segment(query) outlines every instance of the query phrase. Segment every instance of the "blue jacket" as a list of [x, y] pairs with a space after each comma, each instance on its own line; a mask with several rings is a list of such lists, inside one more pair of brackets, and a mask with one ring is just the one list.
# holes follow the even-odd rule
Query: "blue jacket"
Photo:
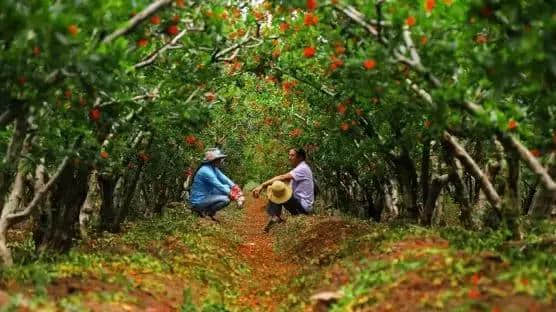
[[235, 183], [221, 172], [218, 168], [210, 164], [203, 164], [198, 170], [195, 175], [193, 181], [190, 198], [189, 200], [191, 204], [198, 204], [205, 200], [208, 197], [212, 195], [229, 195], [231, 188]]

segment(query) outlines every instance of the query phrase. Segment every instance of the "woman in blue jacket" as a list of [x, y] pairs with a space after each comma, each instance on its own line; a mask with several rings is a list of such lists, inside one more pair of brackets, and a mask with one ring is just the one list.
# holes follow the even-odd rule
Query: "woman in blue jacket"
[[205, 153], [205, 157], [194, 175], [190, 199], [190, 203], [193, 209], [202, 216], [207, 216], [216, 221], [214, 217], [215, 213], [229, 204], [231, 200], [237, 200], [241, 195], [240, 188], [230, 179], [219, 170], [222, 159], [226, 157], [218, 148], [211, 148]]

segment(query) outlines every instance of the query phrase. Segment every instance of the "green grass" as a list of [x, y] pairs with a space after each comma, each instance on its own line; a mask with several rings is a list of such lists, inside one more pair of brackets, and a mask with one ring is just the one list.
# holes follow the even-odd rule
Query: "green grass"
[[[9, 268], [0, 268], [0, 283], [5, 285], [16, 282], [20, 286], [18, 291], [9, 292], [13, 299], [2, 311], [9, 311], [19, 306], [42, 305], [40, 306], [56, 305], [60, 309], [70, 311], [81, 311], [80, 303], [84, 296], [72, 296], [54, 303], [48, 296], [47, 291], [54, 281], [66, 278], [85, 280], [93, 279], [105, 283], [118, 286], [120, 296], [108, 296], [101, 292], [95, 292], [95, 298], [102, 302], [127, 302], [126, 296], [136, 287], [134, 285], [139, 279], [147, 291], [160, 292], [166, 287], [160, 278], [171, 276], [182, 278], [185, 290], [187, 285], [194, 285], [206, 298], [195, 297], [195, 304], [199, 305], [199, 311], [225, 311], [223, 308], [210, 302], [233, 302], [237, 297], [235, 280], [240, 276], [248, 275], [249, 271], [234, 255], [236, 246], [242, 241], [238, 236], [217, 225], [200, 225], [197, 218], [182, 207], [166, 211], [165, 216], [126, 224], [124, 234], [106, 234], [100, 237], [93, 238], [89, 244], [80, 244], [66, 254], [44, 256], [40, 258], [34, 258], [30, 238], [18, 244], [16, 264]], [[232, 206], [220, 216], [226, 219], [240, 218], [241, 211]]]

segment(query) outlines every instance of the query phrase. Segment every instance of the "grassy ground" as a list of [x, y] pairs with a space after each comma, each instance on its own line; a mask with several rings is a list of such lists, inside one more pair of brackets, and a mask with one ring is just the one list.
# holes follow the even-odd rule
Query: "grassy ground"
[[[556, 262], [553, 245], [542, 243], [544, 237], [555, 236], [556, 224], [548, 221], [529, 226], [526, 243], [508, 243], [506, 231], [469, 232], [459, 228], [427, 229], [412, 225], [379, 224], [340, 216], [289, 217], [285, 224], [279, 224], [267, 235], [262, 232], [265, 221], [264, 202], [249, 200], [245, 210], [229, 207], [219, 215], [222, 224], [217, 225], [194, 217], [183, 206], [170, 209], [163, 217], [128, 224], [121, 235], [105, 235], [80, 244], [68, 254], [55, 257], [31, 258], [31, 242], [24, 234], [15, 249], [18, 262], [14, 267], [0, 271], [0, 311], [314, 311], [515, 311], [555, 311], [556, 277]], [[327, 291], [340, 298], [336, 302], [312, 301], [310, 296]]]

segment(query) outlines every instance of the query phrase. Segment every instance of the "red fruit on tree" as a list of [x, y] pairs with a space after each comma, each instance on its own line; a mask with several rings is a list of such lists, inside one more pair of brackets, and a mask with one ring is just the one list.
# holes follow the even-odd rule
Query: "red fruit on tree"
[[186, 143], [190, 145], [194, 145], [197, 141], [197, 137], [196, 139], [195, 135], [191, 134], [187, 136], [186, 136], [184, 140], [185, 140]]
[[68, 26], [67, 29], [71, 36], [76, 36], [79, 32], [80, 31], [77, 25], [73, 24], [72, 24]]
[[100, 157], [104, 159], [105, 159], [109, 158], [109, 154], [105, 151], [104, 150], [100, 152]]
[[434, 0], [425, 0], [425, 10], [430, 13], [431, 12], [433, 11], [436, 5], [436, 1]]
[[491, 311], [492, 312], [501, 312], [501, 309], [498, 307], [496, 306], [492, 308]]
[[72, 91], [69, 89], [68, 89], [64, 91], [64, 96], [68, 99], [70, 99], [72, 96]]
[[304, 57], [309, 58], [315, 57], [314, 56], [316, 52], [316, 49], [313, 47], [305, 47], [303, 53]]
[[421, 35], [420, 41], [422, 45], [426, 45], [428, 42], [428, 40], [427, 36], [423, 35], [422, 37]]
[[514, 119], [510, 119], [507, 126], [509, 130], [513, 130], [517, 128], [518, 127], [518, 123]]
[[215, 100], [216, 98], [216, 94], [212, 92], [206, 92], [204, 95], [206, 100], [209, 102], [211, 102]]
[[150, 161], [150, 156], [144, 152], [140, 152], [138, 155], [139, 159], [144, 162], [148, 161], [149, 159]]
[[297, 82], [295, 81], [284, 81], [282, 84], [282, 89], [286, 92], [288, 92], [297, 85]]
[[146, 38], [141, 38], [136, 41], [137, 48], [138, 47], [144, 47], [148, 45], [148, 39]]
[[257, 11], [254, 11], [253, 14], [255, 18], [257, 21], [261, 21], [265, 19], [265, 14], [261, 12]]
[[490, 17], [493, 13], [493, 9], [490, 7], [486, 6], [481, 8], [480, 12], [483, 17]]
[[312, 14], [313, 13], [306, 13], [304, 17], [304, 23], [306, 26], [310, 26], [315, 25], [318, 23], [318, 18], [317, 16]]
[[478, 289], [477, 288], [473, 288], [469, 290], [468, 295], [469, 298], [475, 300], [480, 298], [480, 293]]
[[161, 21], [160, 17], [156, 15], [154, 15], [150, 17], [150, 23], [154, 25], [159, 25]]
[[290, 137], [294, 137], [292, 138], [298, 137], [302, 134], [302, 130], [300, 128], [296, 128], [291, 131], [290, 132]]
[[480, 276], [478, 273], [474, 273], [471, 278], [471, 283], [476, 286], [479, 282], [481, 277]]
[[343, 66], [344, 63], [343, 60], [340, 59], [334, 56], [332, 56], [331, 60], [331, 64], [330, 66], [331, 70], [334, 70], [338, 68]]
[[533, 149], [531, 149], [530, 152], [533, 156], [538, 158], [539, 157], [540, 157], [542, 153], [541, 152], [539, 149], [535, 148]]
[[313, 10], [317, 7], [317, 1], [315, 0], [307, 0], [306, 2], [306, 6], [308, 10], [312, 11]]
[[340, 129], [344, 132], [347, 132], [349, 130], [350, 126], [348, 123], [344, 122], [343, 121], [340, 125]]
[[185, 5], [185, 0], [176, 0], [176, 6], [180, 8], [183, 8]]
[[25, 76], [19, 76], [17, 79], [17, 81], [20, 86], [24, 86], [27, 80]]
[[335, 46], [335, 52], [337, 55], [344, 54], [346, 49], [345, 48], [343, 45], [339, 44]]
[[342, 115], [346, 113], [347, 107], [344, 105], [346, 104], [340, 103], [337, 107], [337, 112]]
[[376, 65], [376, 61], [373, 59], [368, 59], [363, 62], [363, 65], [366, 70], [369, 70], [375, 68]]
[[409, 16], [406, 20], [405, 22], [407, 26], [411, 27], [415, 25], [416, 23], [416, 18], [413, 16]]
[[179, 32], [179, 30], [177, 26], [175, 25], [171, 25], [166, 29], [166, 33], [171, 36], [174, 36], [178, 34]]
[[477, 34], [475, 38], [475, 42], [478, 44], [486, 44], [488, 41], [488, 36], [484, 34]]
[[97, 122], [101, 117], [101, 110], [98, 108], [94, 108], [89, 111], [89, 117], [92, 121]]
[[41, 51], [41, 49], [37, 46], [36, 46], [33, 48], [33, 52], [34, 56], [38, 57], [40, 55]]
[[288, 30], [289, 28], [289, 24], [285, 22], [284, 22], [280, 24], [279, 27], [282, 32], [284, 32]]

